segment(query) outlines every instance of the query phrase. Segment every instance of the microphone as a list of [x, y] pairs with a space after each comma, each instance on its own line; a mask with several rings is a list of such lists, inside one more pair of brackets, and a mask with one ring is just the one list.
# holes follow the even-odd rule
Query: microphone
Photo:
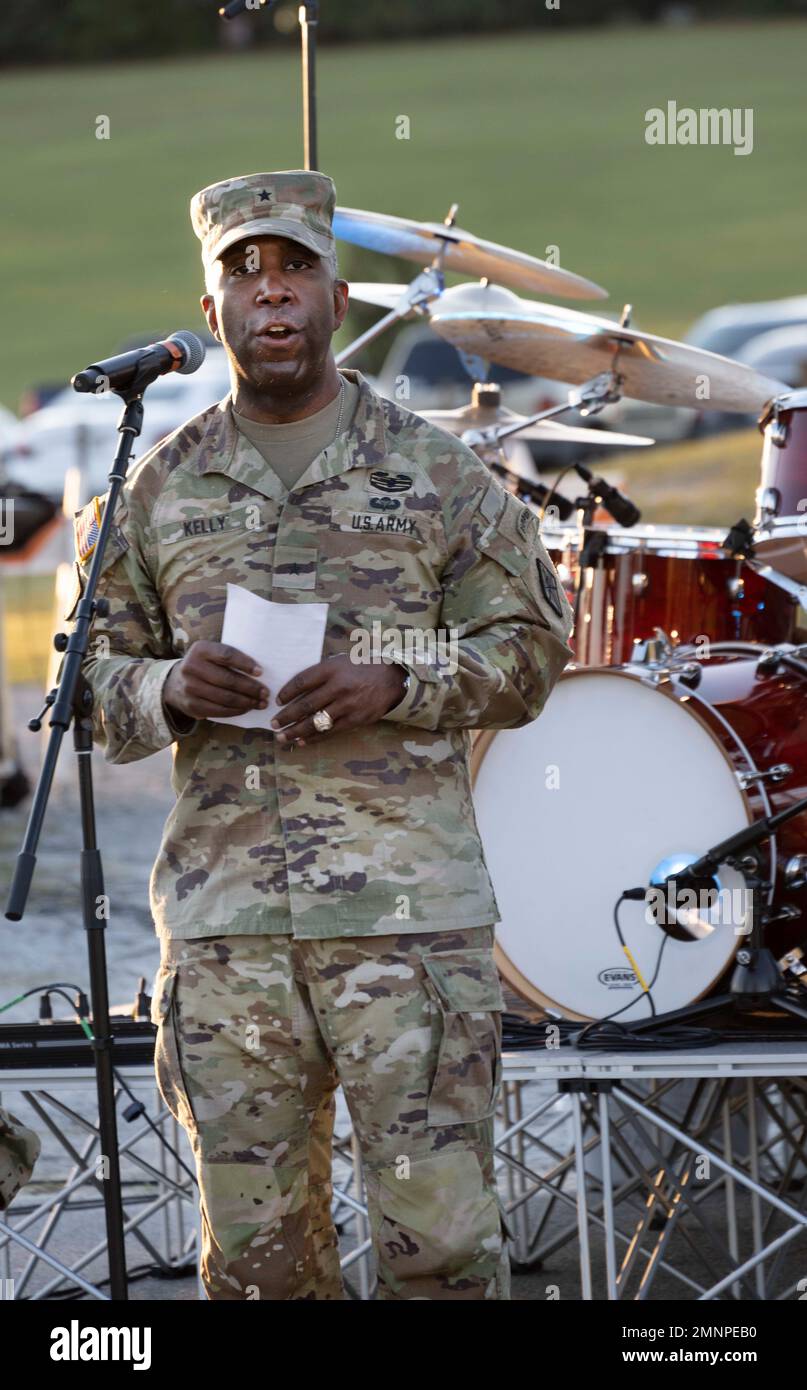
[[186, 330], [179, 330], [163, 340], [146, 347], [129, 351], [90, 365], [71, 379], [71, 384], [78, 393], [96, 393], [100, 391], [143, 389], [158, 377], [174, 370], [187, 375], [198, 370], [205, 358], [206, 351], [203, 343], [196, 335]]
[[[773, 835], [780, 826], [789, 820], [807, 811], [807, 796], [776, 813], [753, 822], [710, 848], [699, 858], [687, 865], [672, 871], [661, 880], [661, 887], [672, 880], [689, 888], [700, 880], [711, 878], [721, 864], [745, 850]], [[646, 897], [648, 887], [634, 887], [624, 891], [621, 896], [626, 900], [637, 901]]]
[[590, 492], [597, 497], [619, 525], [629, 529], [641, 519], [641, 513], [634, 503], [616, 488], [599, 477], [595, 477], [588, 468], [581, 464], [575, 464], [576, 471], [589, 486]]

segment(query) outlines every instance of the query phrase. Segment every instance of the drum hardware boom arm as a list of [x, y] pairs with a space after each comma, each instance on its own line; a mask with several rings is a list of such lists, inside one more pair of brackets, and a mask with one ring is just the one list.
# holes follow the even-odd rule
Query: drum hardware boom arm
[[678, 884], [686, 886], [687, 880], [701, 878], [713, 874], [720, 864], [726, 862], [728, 858], [772, 835], [785, 822], [807, 810], [807, 796], [779, 812], [767, 817], [762, 818], [712, 847], [700, 858], [673, 876]]
[[[607, 405], [617, 403], [621, 398], [622, 378], [614, 371], [602, 373], [577, 389], [570, 391], [566, 401], [536, 413], [512, 425], [490, 427], [486, 429], [465, 431], [461, 436], [462, 440], [472, 448], [482, 445], [498, 445], [500, 441], [517, 434], [529, 426], [572, 410], [579, 410], [584, 417], [597, 414]], [[337, 359], [337, 364], [343, 359], [341, 354]], [[353, 352], [353, 346], [346, 351]]]
[[436, 263], [416, 276], [394, 307], [385, 314], [374, 324], [335, 356], [336, 365], [341, 365], [360, 350], [381, 335], [388, 328], [411, 313], [423, 314], [427, 305], [442, 295], [444, 284], [443, 274]]

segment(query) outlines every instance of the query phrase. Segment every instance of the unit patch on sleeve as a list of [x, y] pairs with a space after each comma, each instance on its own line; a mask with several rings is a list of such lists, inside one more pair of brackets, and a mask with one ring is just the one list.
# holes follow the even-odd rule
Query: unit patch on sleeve
[[559, 596], [557, 580], [551, 571], [541, 559], [536, 559], [541, 589], [548, 604], [559, 617], [563, 617], [563, 611]]

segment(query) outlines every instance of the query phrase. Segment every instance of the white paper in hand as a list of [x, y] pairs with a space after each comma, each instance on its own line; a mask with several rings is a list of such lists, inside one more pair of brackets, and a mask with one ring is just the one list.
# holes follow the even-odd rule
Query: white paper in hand
[[241, 586], [228, 583], [221, 641], [234, 647], [251, 657], [263, 668], [262, 675], [256, 678], [268, 687], [271, 694], [266, 708], [257, 708], [238, 715], [214, 718], [210, 721], [248, 727], [268, 728], [280, 707], [277, 702], [277, 694], [292, 677], [321, 660], [328, 609], [327, 603], [278, 603], [265, 600]]

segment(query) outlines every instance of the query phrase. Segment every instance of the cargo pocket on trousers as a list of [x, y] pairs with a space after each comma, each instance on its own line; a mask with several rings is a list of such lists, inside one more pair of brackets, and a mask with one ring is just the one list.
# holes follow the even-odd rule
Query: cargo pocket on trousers
[[504, 1006], [501, 986], [491, 949], [461, 950], [424, 956], [422, 962], [427, 975], [426, 986], [437, 1014], [441, 1032], [436, 1069], [428, 1100], [427, 1121], [428, 1126], [445, 1126], [484, 1120], [494, 1114], [501, 1077], [501, 1016]]
[[157, 1084], [167, 1108], [192, 1138], [197, 1126], [180, 1057], [178, 1007], [176, 993], [179, 971], [177, 966], [160, 966], [155, 980], [150, 1011], [151, 1021], [158, 1029], [155, 1045], [154, 1061]]

